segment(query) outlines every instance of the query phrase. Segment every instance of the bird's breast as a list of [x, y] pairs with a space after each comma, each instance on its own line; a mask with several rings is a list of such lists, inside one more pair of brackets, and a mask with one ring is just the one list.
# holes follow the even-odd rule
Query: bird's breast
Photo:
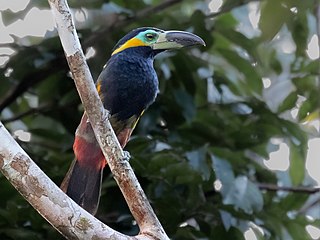
[[158, 91], [158, 81], [156, 73], [153, 67], [153, 63], [152, 59], [147, 59], [131, 57], [128, 56], [120, 59], [114, 59], [114, 61], [109, 61], [106, 67], [99, 77], [98, 84], [100, 84], [100, 95], [104, 104], [105, 108], [111, 112], [111, 114], [117, 114], [121, 120], [127, 119], [134, 115], [138, 115], [154, 101]]

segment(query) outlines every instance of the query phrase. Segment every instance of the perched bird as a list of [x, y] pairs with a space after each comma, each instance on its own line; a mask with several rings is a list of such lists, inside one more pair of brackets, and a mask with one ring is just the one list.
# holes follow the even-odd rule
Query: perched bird
[[[123, 37], [116, 45], [108, 62], [107, 62], [96, 83], [97, 90], [104, 106], [111, 113], [110, 121], [121, 146], [125, 147], [133, 130], [142, 114], [149, 105], [153, 103], [158, 92], [158, 81], [156, 73], [153, 67], [153, 60], [156, 55], [166, 50], [182, 48], [183, 47], [197, 45], [205, 45], [204, 41], [199, 37], [189, 32], [177, 31], [165, 31], [155, 28], [145, 27], [133, 30]], [[90, 213], [95, 214], [98, 207], [100, 195], [100, 188], [102, 177], [102, 172], [106, 164], [106, 162], [85, 112], [76, 131], [73, 149], [75, 154], [75, 158], [61, 186], [62, 189], [76, 202]]]

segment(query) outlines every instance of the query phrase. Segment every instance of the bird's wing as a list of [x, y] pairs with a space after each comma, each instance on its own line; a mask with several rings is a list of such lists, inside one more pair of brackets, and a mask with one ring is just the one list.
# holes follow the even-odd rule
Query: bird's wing
[[138, 115], [134, 115], [129, 118], [124, 120], [120, 120], [117, 116], [119, 114], [115, 114], [110, 117], [110, 122], [121, 145], [123, 147], [126, 145], [130, 137], [140, 118], [144, 111], [143, 111]]

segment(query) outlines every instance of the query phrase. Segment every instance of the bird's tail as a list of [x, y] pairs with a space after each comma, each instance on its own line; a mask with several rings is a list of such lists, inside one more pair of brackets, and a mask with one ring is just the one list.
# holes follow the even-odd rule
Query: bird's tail
[[94, 215], [97, 211], [99, 203], [101, 188], [101, 184], [103, 168], [98, 169], [90, 167], [83, 166], [75, 159], [70, 167], [70, 168], [61, 185], [61, 189], [80, 206], [90, 213]]
[[76, 158], [72, 163], [61, 185], [61, 189], [78, 204], [93, 215], [97, 212], [100, 197], [102, 174], [106, 163], [105, 159], [97, 142], [96, 142], [94, 134], [90, 124], [86, 119], [85, 114], [76, 132], [75, 141], [73, 147]]

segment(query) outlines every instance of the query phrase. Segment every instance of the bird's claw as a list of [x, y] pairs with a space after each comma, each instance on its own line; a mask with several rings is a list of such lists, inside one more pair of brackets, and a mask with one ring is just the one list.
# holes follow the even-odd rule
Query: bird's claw
[[130, 153], [127, 151], [123, 151], [123, 160], [125, 161], [129, 161], [131, 157]]
[[110, 119], [110, 112], [106, 110], [105, 111], [103, 115], [103, 120], [104, 122]]

